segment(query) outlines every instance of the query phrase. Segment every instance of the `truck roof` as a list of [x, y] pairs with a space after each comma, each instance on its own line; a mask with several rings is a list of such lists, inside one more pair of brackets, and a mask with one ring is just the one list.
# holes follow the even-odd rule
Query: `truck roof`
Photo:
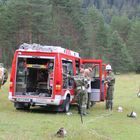
[[79, 53], [73, 51], [68, 49], [63, 48], [59, 46], [50, 46], [37, 44], [33, 43], [35, 44], [30, 44], [24, 43], [20, 45], [18, 50], [22, 51], [37, 52], [45, 52], [50, 53], [54, 52], [57, 53], [61, 53], [77, 57], [79, 57]]

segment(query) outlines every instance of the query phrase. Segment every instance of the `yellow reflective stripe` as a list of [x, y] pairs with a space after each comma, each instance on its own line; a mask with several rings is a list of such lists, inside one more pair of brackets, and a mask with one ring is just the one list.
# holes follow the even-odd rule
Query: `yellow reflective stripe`
[[44, 65], [40, 65], [41, 68], [46, 68], [46, 66]]
[[28, 64], [25, 66], [29, 67], [33, 67], [33, 65], [32, 64]]
[[29, 68], [46, 68], [46, 66], [44, 65], [30, 64], [25, 65]]

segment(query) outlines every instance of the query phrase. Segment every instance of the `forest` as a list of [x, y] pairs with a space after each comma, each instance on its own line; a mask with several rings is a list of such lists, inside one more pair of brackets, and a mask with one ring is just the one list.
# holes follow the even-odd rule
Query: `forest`
[[43, 45], [53, 45], [60, 46], [79, 52], [81, 57], [86, 58], [103, 59], [104, 62], [111, 64], [115, 72], [129, 72], [133, 71], [139, 73], [140, 73], [140, 0], [0, 0], [0, 62], [4, 63], [6, 67], [10, 68], [14, 52], [20, 44], [25, 43], [35, 43]]

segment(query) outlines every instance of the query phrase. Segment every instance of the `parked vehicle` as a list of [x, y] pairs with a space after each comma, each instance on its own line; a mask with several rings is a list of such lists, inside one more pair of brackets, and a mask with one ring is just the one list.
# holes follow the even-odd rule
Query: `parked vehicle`
[[106, 91], [102, 82], [102, 78], [104, 73], [103, 68], [102, 60], [85, 60], [79, 57], [79, 53], [57, 46], [43, 46], [36, 44], [29, 44], [23, 43], [25, 44], [20, 45], [19, 49], [16, 50], [14, 56], [12, 64], [12, 68], [11, 72], [10, 83], [9, 99], [13, 102], [16, 109], [27, 109], [31, 106], [43, 106], [47, 108], [54, 108], [59, 111], [63, 111], [65, 112], [69, 111], [70, 104], [74, 102], [75, 90], [75, 85], [73, 79], [67, 77], [64, 73], [69, 74], [72, 76], [78, 74], [79, 70], [81, 64], [90, 64], [88, 63], [96, 64], [96, 66], [93, 77], [93, 80], [91, 84], [93, 95], [90, 100], [99, 101], [105, 101]]

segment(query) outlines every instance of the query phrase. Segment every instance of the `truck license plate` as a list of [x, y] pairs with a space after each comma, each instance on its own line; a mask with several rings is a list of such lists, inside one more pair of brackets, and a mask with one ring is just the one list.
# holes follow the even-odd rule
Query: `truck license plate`
[[16, 98], [16, 101], [21, 102], [30, 102], [30, 99], [26, 98]]

